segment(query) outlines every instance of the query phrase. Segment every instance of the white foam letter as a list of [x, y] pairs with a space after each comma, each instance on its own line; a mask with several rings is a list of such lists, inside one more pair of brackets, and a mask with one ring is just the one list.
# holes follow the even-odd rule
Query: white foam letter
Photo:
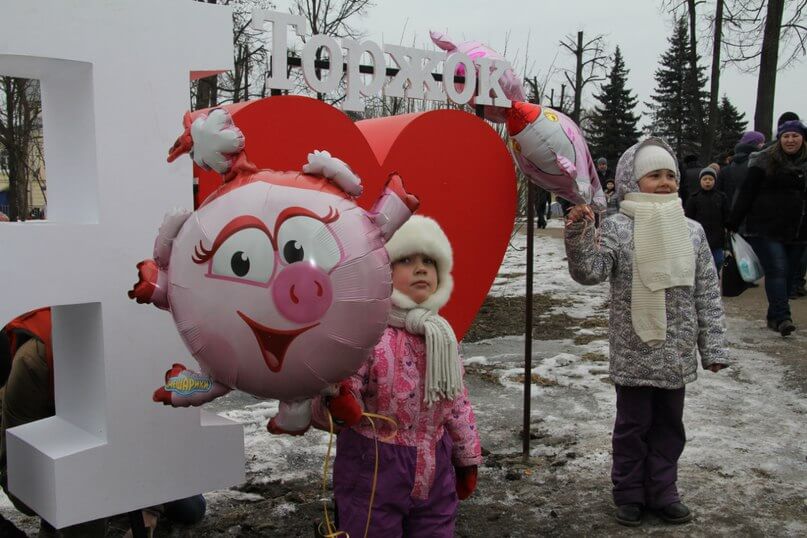
[[[490, 58], [480, 58], [476, 60], [479, 68], [479, 80], [478, 95], [476, 100], [476, 104], [481, 105], [491, 105], [506, 108], [511, 108], [511, 102], [505, 95], [500, 83], [500, 79], [504, 73], [510, 66], [508, 62], [501, 60], [494, 60]], [[492, 100], [490, 95], [491, 91], [494, 94]]]
[[433, 65], [445, 59], [446, 53], [442, 51], [429, 51], [406, 47], [384, 44], [384, 51], [390, 55], [399, 68], [399, 72], [386, 85], [385, 94], [392, 97], [402, 97], [445, 101], [445, 94], [441, 86], [432, 76]]
[[[375, 43], [370, 41], [360, 42], [350, 39], [344, 39], [342, 45], [348, 51], [347, 60], [347, 87], [346, 98], [342, 106], [344, 110], [360, 111], [365, 109], [359, 95], [370, 96], [382, 90], [386, 76], [385, 58], [381, 48]], [[363, 84], [360, 68], [361, 58], [365, 52], [369, 54], [373, 63], [373, 73], [368, 84]]]
[[[308, 86], [315, 91], [321, 93], [326, 93], [335, 91], [338, 87], [342, 77], [342, 71], [343, 57], [340, 45], [331, 37], [321, 34], [316, 34], [311, 37], [306, 44], [302, 52], [302, 65], [304, 78]], [[317, 50], [322, 47], [328, 50], [329, 64], [328, 75], [321, 78], [317, 77], [315, 63]]]
[[259, 30], [263, 29], [263, 22], [269, 22], [272, 31], [271, 68], [271, 75], [267, 77], [267, 87], [282, 90], [290, 90], [294, 87], [287, 75], [287, 35], [288, 27], [292, 27], [297, 35], [301, 37], [307, 33], [307, 24], [303, 15], [295, 15], [274, 11], [255, 9], [252, 14], [251, 26]]
[[57, 528], [150, 506], [239, 483], [244, 477], [243, 431], [239, 425], [198, 409], [169, 409], [150, 400], [173, 361], [190, 359], [169, 316], [129, 300], [125, 294], [136, 278], [135, 264], [149, 253], [164, 212], [175, 205], [192, 207], [191, 160], [169, 166], [165, 161], [168, 144], [181, 132], [181, 116], [188, 106], [189, 71], [208, 74], [232, 68], [232, 16], [230, 8], [193, 2], [156, 0], [27, 0], [0, 0], [0, 74], [41, 80], [44, 137], [48, 184], [48, 222], [0, 223], [0, 243], [6, 255], [0, 256], [0, 325], [33, 308], [52, 305], [55, 416], [7, 430], [9, 485], [11, 492]]
[[[476, 87], [476, 68], [471, 58], [464, 54], [458, 53], [454, 53], [449, 55], [444, 63], [443, 76], [443, 83], [448, 99], [457, 104], [464, 104], [468, 102], [474, 94]], [[463, 65], [465, 73], [465, 82], [462, 91], [458, 91], [453, 81], [458, 65]]]

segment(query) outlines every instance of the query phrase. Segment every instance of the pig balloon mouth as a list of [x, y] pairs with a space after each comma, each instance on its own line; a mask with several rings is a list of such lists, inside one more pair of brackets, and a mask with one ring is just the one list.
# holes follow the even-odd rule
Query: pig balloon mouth
[[273, 329], [263, 325], [253, 320], [241, 311], [237, 311], [237, 313], [251, 329], [254, 333], [267, 367], [273, 372], [278, 373], [282, 368], [286, 352], [291, 343], [301, 334], [319, 325], [318, 323], [310, 326], [292, 330], [283, 330]]

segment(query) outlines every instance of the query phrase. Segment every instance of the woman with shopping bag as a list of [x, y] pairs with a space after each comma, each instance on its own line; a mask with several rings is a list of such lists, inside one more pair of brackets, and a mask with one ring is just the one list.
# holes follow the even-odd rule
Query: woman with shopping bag
[[727, 228], [736, 232], [740, 222], [746, 219], [746, 237], [761, 262], [765, 275], [765, 287], [768, 303], [767, 319], [768, 327], [784, 336], [790, 335], [795, 329], [790, 312], [789, 295], [795, 285], [800, 268], [800, 260], [807, 244], [807, 147], [804, 142], [807, 137], [807, 128], [800, 120], [786, 121], [779, 126], [776, 143], [750, 156], [748, 175], [739, 192]]

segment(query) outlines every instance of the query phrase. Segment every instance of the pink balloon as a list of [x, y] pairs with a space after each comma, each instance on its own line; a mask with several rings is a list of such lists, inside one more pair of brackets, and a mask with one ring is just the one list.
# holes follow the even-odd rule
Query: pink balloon
[[[484, 57], [496, 60], [505, 60], [505, 58], [492, 49], [478, 41], [467, 41], [456, 44], [448, 35], [438, 32], [431, 31], [430, 36], [432, 40], [440, 49], [444, 50], [450, 55], [456, 53], [466, 54], [473, 60], [478, 70], [477, 60]], [[506, 97], [512, 101], [527, 101], [522, 81], [511, 68], [505, 71], [499, 82]], [[507, 109], [493, 106], [484, 106], [484, 118], [497, 123], [504, 123], [507, 118]], [[460, 76], [466, 76], [464, 65], [458, 65], [456, 74]], [[469, 102], [472, 106], [476, 103], [474, 98]], [[462, 87], [461, 83], [457, 85], [458, 89]]]
[[[243, 136], [223, 108], [186, 119], [186, 132], [172, 151], [171, 159], [191, 150], [194, 160], [213, 163], [228, 180], [194, 212], [177, 211], [166, 216], [155, 244], [154, 259], [139, 264], [140, 281], [130, 293], [131, 298], [169, 310], [183, 341], [211, 382], [207, 386], [178, 365], [166, 375], [166, 386], [155, 394], [155, 399], [176, 406], [199, 405], [234, 388], [258, 397], [299, 403], [356, 372], [380, 338], [387, 322], [392, 288], [390, 266], [384, 243], [417, 207], [418, 201], [404, 190], [399, 176], [393, 174], [372, 210], [366, 212], [345, 189], [361, 193], [360, 182], [345, 163], [324, 152], [311, 153], [303, 171], [256, 170], [243, 154]], [[189, 392], [178, 388], [190, 386], [190, 377], [196, 383]], [[209, 390], [209, 398], [193, 393], [198, 391]]]
[[575, 204], [591, 204], [600, 210], [605, 210], [606, 202], [594, 163], [584, 137], [579, 128], [570, 118], [555, 110], [531, 103], [515, 102], [507, 112], [507, 125], [511, 151], [520, 170], [535, 184]]

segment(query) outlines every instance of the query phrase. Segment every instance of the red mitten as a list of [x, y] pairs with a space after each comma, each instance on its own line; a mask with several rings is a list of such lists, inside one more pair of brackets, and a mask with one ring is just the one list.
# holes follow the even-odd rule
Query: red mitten
[[455, 467], [456, 479], [456, 489], [459, 500], [465, 500], [473, 493], [476, 488], [477, 482], [478, 467], [475, 465], [462, 467]]
[[358, 423], [361, 419], [362, 413], [362, 409], [356, 398], [345, 384], [341, 384], [339, 390], [339, 394], [329, 400], [327, 406], [335, 422], [340, 425], [350, 427]]
[[159, 272], [159, 268], [154, 260], [148, 259], [137, 264], [138, 274], [139, 281], [134, 286], [132, 290], [128, 291], [128, 295], [130, 299], [134, 299], [138, 304], [147, 304], [152, 302], [152, 298], [157, 286]]

